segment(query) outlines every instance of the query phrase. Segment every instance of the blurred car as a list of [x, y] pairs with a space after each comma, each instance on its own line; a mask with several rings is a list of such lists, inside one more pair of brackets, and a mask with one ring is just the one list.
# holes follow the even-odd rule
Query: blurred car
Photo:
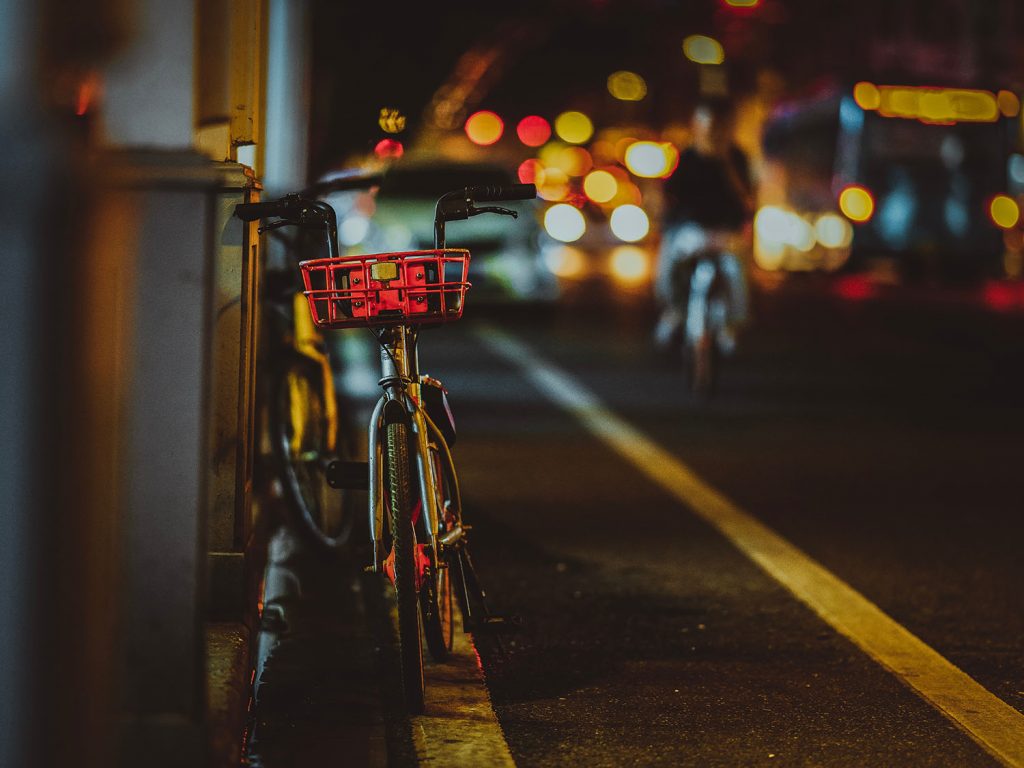
[[[340, 242], [355, 252], [377, 252], [426, 249], [433, 248], [433, 219], [436, 200], [444, 193], [467, 186], [484, 185], [507, 185], [519, 182], [507, 170], [495, 165], [446, 162], [397, 164], [388, 171], [376, 196], [338, 204]], [[544, 265], [539, 251], [545, 238], [536, 216], [536, 204], [531, 202], [501, 202], [501, 206], [517, 210], [521, 216], [514, 221], [506, 217], [486, 215], [449, 223], [446, 229], [449, 247], [465, 247], [471, 252], [470, 279], [473, 285], [473, 300], [549, 302], [559, 298], [558, 281]]]
[[543, 221], [548, 237], [542, 248], [542, 259], [547, 269], [557, 276], [566, 289], [585, 285], [628, 294], [647, 295], [650, 290], [656, 253], [657, 236], [645, 212], [639, 206], [628, 204], [609, 210], [577, 200], [577, 205], [559, 202], [548, 206], [544, 212]]

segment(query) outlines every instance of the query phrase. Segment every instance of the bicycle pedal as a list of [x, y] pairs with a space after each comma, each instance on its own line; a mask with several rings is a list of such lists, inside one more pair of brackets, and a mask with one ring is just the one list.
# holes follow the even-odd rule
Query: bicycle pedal
[[348, 461], [335, 460], [330, 462], [326, 468], [325, 475], [329, 486], [335, 489], [358, 490], [369, 490], [369, 471], [368, 462]]

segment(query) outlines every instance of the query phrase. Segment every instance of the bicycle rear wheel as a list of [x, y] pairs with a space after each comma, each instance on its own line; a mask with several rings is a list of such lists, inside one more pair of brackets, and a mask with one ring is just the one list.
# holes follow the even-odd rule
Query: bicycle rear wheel
[[687, 377], [690, 392], [699, 399], [704, 399], [710, 397], [714, 394], [717, 384], [718, 368], [718, 355], [715, 340], [707, 327], [697, 338], [688, 341], [685, 349]]
[[417, 545], [411, 515], [410, 468], [408, 457], [408, 427], [403, 423], [387, 424], [385, 432], [385, 448], [390, 509], [390, 523], [394, 552], [394, 577], [398, 608], [399, 649], [402, 684], [406, 706], [410, 713], [422, 713], [424, 706], [424, 686], [420, 604], [417, 586]]
[[283, 367], [275, 379], [269, 409], [272, 444], [283, 495], [290, 519], [301, 534], [323, 552], [334, 553], [348, 541], [353, 524], [353, 515], [344, 506], [342, 493], [329, 487], [325, 470], [335, 455], [335, 439], [328, 419], [321, 371], [310, 361], [297, 359]]

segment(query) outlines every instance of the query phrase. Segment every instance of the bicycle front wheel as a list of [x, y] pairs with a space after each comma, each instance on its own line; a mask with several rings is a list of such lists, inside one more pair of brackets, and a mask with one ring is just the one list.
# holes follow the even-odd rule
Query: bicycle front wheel
[[335, 456], [334, 441], [328, 417], [321, 371], [310, 362], [296, 359], [282, 369], [275, 380], [270, 406], [270, 420], [273, 448], [285, 503], [293, 523], [300, 533], [323, 552], [333, 553], [345, 544], [351, 533], [353, 517], [343, 506], [342, 493], [328, 486], [326, 467]]
[[417, 586], [417, 544], [411, 514], [410, 470], [408, 447], [408, 427], [402, 423], [387, 424], [385, 432], [385, 449], [387, 460], [387, 477], [390, 506], [390, 523], [394, 554], [394, 577], [398, 608], [399, 649], [401, 673], [405, 702], [410, 713], [422, 713], [424, 705], [424, 686], [420, 604]]

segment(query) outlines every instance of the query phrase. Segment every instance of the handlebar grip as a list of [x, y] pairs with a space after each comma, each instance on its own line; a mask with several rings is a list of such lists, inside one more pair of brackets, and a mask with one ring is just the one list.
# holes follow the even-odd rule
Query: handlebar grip
[[536, 186], [532, 184], [515, 184], [506, 186], [493, 185], [466, 187], [466, 197], [477, 202], [528, 200], [536, 198]]
[[236, 205], [234, 212], [235, 216], [244, 221], [249, 222], [274, 216], [283, 216], [292, 208], [286, 199], [268, 202], [246, 203]]

